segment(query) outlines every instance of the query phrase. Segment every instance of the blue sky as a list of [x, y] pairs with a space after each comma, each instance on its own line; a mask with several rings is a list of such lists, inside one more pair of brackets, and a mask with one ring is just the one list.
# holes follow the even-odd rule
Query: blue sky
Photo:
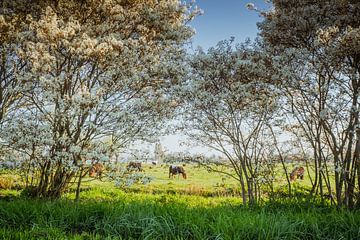
[[[262, 20], [255, 11], [251, 11], [246, 8], [246, 4], [250, 2], [260, 9], [267, 9], [271, 7], [268, 3], [267, 5], [264, 0], [196, 0], [196, 5], [200, 7], [204, 12], [203, 16], [198, 16], [190, 25], [195, 28], [196, 32], [195, 36], [193, 38], [192, 48], [196, 49], [198, 45], [205, 49], [214, 46], [221, 40], [228, 39], [233, 36], [236, 42], [242, 42], [247, 38], [254, 39], [257, 35], [258, 32], [256, 23]], [[184, 151], [188, 151], [192, 153], [204, 153], [208, 155], [215, 153], [215, 152], [203, 147], [182, 145], [181, 142], [189, 142], [183, 134], [164, 136], [161, 140], [162, 145], [169, 152]]]
[[255, 11], [251, 11], [246, 8], [246, 4], [250, 2], [254, 3], [259, 9], [267, 9], [272, 5], [265, 3], [265, 0], [253, 0], [255, 1], [247, 0], [196, 0], [196, 5], [200, 7], [204, 11], [204, 15], [197, 17], [190, 25], [195, 28], [196, 34], [193, 38], [193, 43], [192, 45], [195, 50], [198, 45], [206, 49], [214, 45], [221, 40], [228, 39], [232, 36], [235, 37], [236, 42], [243, 42], [248, 37], [252, 39], [256, 37], [258, 32], [256, 23], [262, 20]]

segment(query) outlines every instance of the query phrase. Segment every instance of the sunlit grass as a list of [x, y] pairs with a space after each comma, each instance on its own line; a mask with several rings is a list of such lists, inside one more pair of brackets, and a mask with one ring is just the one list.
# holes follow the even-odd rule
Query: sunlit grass
[[16, 199], [12, 201], [0, 201], [0, 238], [25, 239], [134, 239], [359, 239], [360, 212], [353, 212], [302, 201], [286, 201], [274, 203], [269, 202], [262, 206], [244, 207], [238, 199], [225, 197], [213, 198], [197, 196], [160, 194], [154, 195], [142, 193], [126, 193], [122, 191], [108, 190], [99, 187], [84, 193], [81, 201], [77, 203], [66, 199], [55, 201]]

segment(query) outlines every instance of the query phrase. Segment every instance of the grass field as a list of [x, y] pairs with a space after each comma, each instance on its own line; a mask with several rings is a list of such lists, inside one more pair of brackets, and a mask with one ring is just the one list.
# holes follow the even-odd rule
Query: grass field
[[[339, 209], [316, 202], [309, 202], [302, 198], [285, 199], [275, 202], [267, 201], [260, 206], [246, 207], [242, 206], [240, 198], [236, 196], [237, 185], [235, 181], [214, 173], [209, 173], [203, 169], [187, 166], [188, 180], [180, 178], [169, 179], [167, 166], [150, 167], [146, 166], [145, 173], [154, 177], [154, 181], [147, 185], [133, 186], [129, 189], [119, 189], [112, 183], [107, 182], [93, 181], [85, 183], [80, 202], [74, 203], [74, 192], [69, 192], [62, 199], [54, 201], [34, 200], [23, 198], [20, 190], [0, 190], [0, 239], [360, 239], [360, 212]], [[306, 186], [306, 181], [298, 184]]]
[[238, 184], [236, 180], [213, 172], [209, 172], [203, 168], [200, 168], [193, 165], [188, 165], [184, 167], [186, 169], [187, 179], [185, 180], [179, 175], [172, 177], [174, 178], [169, 179], [169, 165], [162, 165], [154, 166], [144, 165], [144, 174], [151, 176], [153, 179], [148, 185], [135, 185], [130, 188], [129, 191], [137, 192], [156, 193], [154, 194], [163, 193], [171, 193], [169, 194], [177, 193], [207, 196], [218, 196], [239, 194]]

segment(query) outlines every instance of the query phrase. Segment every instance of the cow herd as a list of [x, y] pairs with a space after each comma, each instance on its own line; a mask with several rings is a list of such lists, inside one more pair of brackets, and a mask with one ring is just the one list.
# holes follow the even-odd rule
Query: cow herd
[[[183, 179], [187, 179], [187, 175], [185, 170], [183, 166], [174, 165], [170, 165], [172, 166], [169, 166], [169, 179], [174, 177], [176, 175], [180, 176], [180, 174], [182, 175]], [[92, 177], [101, 177], [102, 174], [104, 170], [104, 165], [100, 163], [96, 163], [91, 166], [91, 167], [89, 171], [89, 176]], [[303, 180], [304, 178], [304, 174], [305, 170], [304, 167], [300, 166], [301, 167], [295, 167], [291, 173], [290, 176], [290, 180], [292, 181], [296, 181], [294, 180], [299, 179]], [[132, 161], [128, 163], [126, 167], [127, 171], [137, 171], [141, 172], [144, 171], [141, 162], [136, 162]], [[156, 163], [151, 163], [156, 166]]]
[[[99, 163], [95, 163], [90, 167], [89, 172], [89, 177], [97, 178], [101, 177], [103, 173], [105, 168], [103, 164]], [[173, 178], [176, 175], [182, 175], [183, 179], [187, 179], [187, 175], [185, 170], [183, 166], [171, 165], [169, 168], [169, 178]], [[130, 172], [135, 171], [142, 172], [144, 171], [141, 162], [136, 162], [132, 161], [127, 164], [126, 169], [126, 170]], [[156, 165], [157, 163], [152, 161], [152, 165]]]
[[[171, 165], [169, 168], [169, 178], [173, 178], [175, 175], [179, 175], [180, 177], [180, 173], [182, 175], [183, 179], [187, 179], [187, 177], [186, 172], [183, 166]], [[143, 171], [142, 164], [141, 162], [129, 162], [127, 166], [127, 170], [130, 171], [138, 171], [142, 172]], [[157, 164], [156, 162], [152, 162], [152, 165], [156, 165]]]

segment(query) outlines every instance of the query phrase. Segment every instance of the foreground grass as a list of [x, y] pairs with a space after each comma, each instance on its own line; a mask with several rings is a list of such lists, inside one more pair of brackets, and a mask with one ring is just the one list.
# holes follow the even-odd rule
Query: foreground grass
[[329, 207], [296, 201], [290, 201], [279, 203], [268, 203], [260, 207], [243, 207], [237, 198], [207, 198], [198, 196], [174, 195], [154, 195], [139, 193], [126, 193], [119, 191], [100, 189], [94, 189], [83, 194], [83, 201], [76, 203], [66, 199], [55, 201], [28, 200], [15, 197], [9, 200], [0, 200], [0, 239], [360, 239], [360, 212], [341, 210]]
[[[4, 189], [0, 189], [0, 239], [360, 239], [360, 212], [340, 209], [315, 203], [309, 203], [302, 200], [309, 187], [308, 177], [303, 181], [293, 182], [293, 189], [300, 193], [299, 199], [285, 200], [265, 203], [261, 206], [251, 207], [242, 207], [239, 195], [238, 183], [232, 179], [223, 176], [194, 166], [187, 165], [186, 169], [189, 177], [186, 181], [181, 178], [168, 179], [168, 166], [145, 166], [145, 173], [153, 177], [153, 181], [147, 185], [135, 185], [122, 191], [115, 187], [113, 183], [89, 179], [84, 182], [80, 202], [74, 203], [75, 196], [74, 191], [68, 191], [62, 200], [52, 201], [30, 200], [21, 197], [21, 188], [15, 187], [9, 189], [9, 177], [18, 177], [13, 174], [3, 175]], [[276, 188], [280, 190], [286, 188], [286, 181], [276, 181]]]

